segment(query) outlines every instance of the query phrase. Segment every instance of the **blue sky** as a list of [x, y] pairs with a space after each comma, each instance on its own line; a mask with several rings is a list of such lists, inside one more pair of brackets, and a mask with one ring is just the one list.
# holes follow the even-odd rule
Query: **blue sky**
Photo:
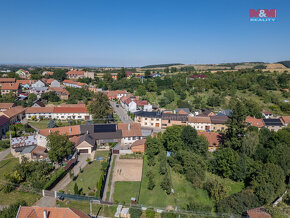
[[[106, 66], [141, 66], [149, 64], [170, 63], [178, 62], [188, 64], [218, 63], [229, 62], [257, 61], [274, 62], [284, 60], [290, 60], [290, 0], [174, 0], [136, 0], [132, 1], [120, 0], [1, 0], [0, 26], [0, 63], [55, 64], [91, 65]], [[272, 9], [277, 9], [277, 19], [275, 23], [249, 22], [249, 9]]]

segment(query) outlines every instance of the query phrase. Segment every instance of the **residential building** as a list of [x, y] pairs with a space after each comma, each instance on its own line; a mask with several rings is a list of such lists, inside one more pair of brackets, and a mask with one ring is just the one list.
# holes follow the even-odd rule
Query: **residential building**
[[190, 113], [190, 112], [189, 108], [177, 108], [174, 110], [174, 114], [178, 114], [189, 115]]
[[136, 102], [137, 110], [150, 111], [148, 112], [152, 111], [152, 105], [146, 100], [134, 100], [135, 104]]
[[85, 134], [81, 136], [80, 137], [76, 145], [76, 147], [79, 153], [87, 153], [91, 154], [94, 149], [95, 149], [96, 145], [96, 139], [95, 139], [89, 134]]
[[284, 126], [280, 118], [274, 118], [272, 119], [263, 119], [263, 124], [264, 122], [265, 127], [272, 131], [275, 131], [276, 132], [284, 127]]
[[65, 86], [76, 88], [81, 88], [85, 86], [86, 84], [85, 83], [77, 82], [70, 80], [64, 80], [63, 83], [64, 87]]
[[60, 87], [61, 85], [59, 81], [52, 79], [54, 80], [50, 81], [48, 79], [48, 83], [50, 87]]
[[226, 123], [228, 119], [228, 117], [226, 116], [210, 116], [211, 122], [211, 126], [210, 130], [213, 131], [223, 131], [227, 129]]
[[65, 88], [61, 87], [49, 87], [48, 89], [48, 93], [50, 91], [56, 92], [56, 93], [61, 100], [68, 100], [69, 94], [69, 93]]
[[284, 126], [288, 126], [290, 122], [290, 116], [283, 116], [282, 115], [281, 120]]
[[24, 136], [20, 137], [10, 138], [11, 154], [15, 157], [19, 158], [20, 162], [23, 156], [28, 157], [26, 158], [31, 159], [31, 153], [37, 145], [37, 136], [35, 135], [32, 135], [28, 136]]
[[162, 113], [161, 129], [162, 128], [166, 128], [175, 125], [187, 125], [188, 120], [188, 116], [187, 115], [179, 114]]
[[49, 76], [53, 76], [54, 74], [54, 72], [48, 71], [44, 71], [42, 74], [42, 76], [49, 75]]
[[247, 125], [254, 126], [260, 129], [260, 128], [264, 127], [264, 124], [262, 119], [258, 119], [253, 117], [247, 116], [245, 120], [246, 124], [247, 123], [249, 124]]
[[0, 138], [1, 140], [4, 136], [4, 139], [6, 135], [5, 135], [8, 130], [9, 130], [10, 122], [9, 118], [3, 115], [1, 115], [0, 118]]
[[0, 116], [4, 115], [5, 116], [10, 119], [10, 124], [13, 124], [17, 122], [22, 120], [25, 116], [25, 109], [21, 106], [15, 106], [17, 107], [12, 107], [12, 108], [6, 111], [2, 112], [0, 112]]
[[29, 89], [31, 86], [33, 84], [37, 81], [33, 80], [17, 80], [16, 82], [20, 84], [20, 86], [24, 89]]
[[266, 110], [262, 111], [262, 116], [267, 119], [272, 118], [273, 118], [273, 113], [269, 111], [264, 111]]
[[16, 79], [14, 78], [0, 78], [0, 84], [5, 83], [15, 83], [16, 81]]
[[198, 131], [210, 131], [211, 124], [211, 120], [210, 117], [202, 117], [194, 116], [196, 117], [188, 116], [188, 125], [189, 125], [194, 128]]
[[45, 107], [44, 103], [39, 100], [36, 100], [32, 106], [33, 107]]
[[197, 116], [203, 116], [201, 117], [209, 116], [207, 117], [215, 116], [217, 115], [213, 112], [207, 109], [203, 109], [199, 115]]
[[144, 154], [145, 153], [146, 145], [146, 139], [141, 139], [136, 141], [131, 145], [131, 149], [133, 153], [140, 153]]
[[223, 135], [219, 133], [213, 132], [198, 132], [198, 135], [204, 136], [208, 142], [209, 143], [208, 150], [208, 151], [212, 152], [216, 150], [219, 146], [219, 144], [221, 144], [223, 140]]
[[51, 119], [66, 120], [70, 119], [79, 120], [91, 120], [92, 118], [88, 111], [87, 111], [86, 107], [45, 107], [39, 108], [31, 107], [26, 109], [26, 118], [28, 119], [32, 119], [30, 118], [34, 117], [38, 119], [41, 117]]
[[0, 112], [6, 111], [12, 108], [15, 104], [16, 103], [0, 103]]
[[5, 83], [1, 84], [1, 95], [3, 95], [7, 94], [11, 92], [15, 94], [15, 95], [19, 95], [20, 92], [21, 94], [21, 88], [19, 84], [20, 83]]
[[137, 106], [136, 102], [131, 99], [131, 97], [127, 96], [123, 96], [125, 97], [121, 97], [120, 101], [121, 105], [125, 110], [130, 112], [133, 113], [137, 111]]
[[226, 109], [221, 111], [216, 115], [219, 116], [228, 116], [228, 118], [233, 111], [230, 109]]
[[29, 71], [28, 71], [21, 69], [17, 71], [16, 74], [20, 76], [18, 77], [25, 79], [29, 79], [31, 75], [30, 75]]
[[120, 141], [124, 144], [131, 144], [135, 142], [137, 140], [141, 139], [142, 137], [141, 125], [138, 123], [118, 123], [117, 126], [119, 128], [117, 129], [122, 131], [122, 141]]
[[45, 87], [46, 85], [43, 81], [39, 80], [37, 81], [31, 85], [32, 88], [36, 88]]
[[85, 78], [89, 78], [94, 79], [94, 72], [79, 71], [77, 70], [70, 70], [72, 71], [68, 71], [66, 74], [68, 79], [74, 79]]
[[104, 93], [108, 96], [109, 100], [118, 100], [122, 98], [123, 96], [127, 96], [130, 94], [125, 90], [117, 90], [113, 91], [108, 91]]
[[69, 208], [53, 207], [48, 207], [30, 206], [32, 207], [24, 206], [20, 206], [17, 213], [16, 218], [90, 218], [90, 216], [89, 216], [80, 210], [76, 209]]
[[161, 128], [161, 120], [162, 116], [160, 111], [155, 112], [139, 111], [137, 112], [135, 112], [135, 117], [134, 122], [139, 123], [140, 123], [142, 127], [160, 128]]
[[132, 77], [134, 73], [131, 71], [125, 71], [126, 76], [127, 78], [131, 78]]

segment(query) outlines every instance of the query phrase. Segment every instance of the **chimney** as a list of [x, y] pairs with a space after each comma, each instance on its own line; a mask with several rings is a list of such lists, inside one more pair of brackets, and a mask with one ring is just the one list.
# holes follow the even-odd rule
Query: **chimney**
[[72, 132], [72, 128], [70, 126], [69, 131], [70, 134]]
[[43, 217], [46, 218], [47, 218], [47, 211], [45, 209], [43, 212]]
[[49, 135], [51, 132], [51, 130], [49, 130]]
[[130, 130], [131, 126], [130, 127], [130, 122], [128, 125], [128, 130]]

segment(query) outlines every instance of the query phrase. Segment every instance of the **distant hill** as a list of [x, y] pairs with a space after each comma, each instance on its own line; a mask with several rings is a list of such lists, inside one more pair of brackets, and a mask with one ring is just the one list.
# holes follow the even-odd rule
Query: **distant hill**
[[288, 68], [290, 68], [290, 61], [279, 61], [281, 62], [277, 62], [283, 65]]
[[167, 67], [179, 65], [183, 65], [185, 64], [177, 63], [173, 63], [169, 64], [161, 64], [151, 65], [147, 65], [140, 68], [158, 68]]

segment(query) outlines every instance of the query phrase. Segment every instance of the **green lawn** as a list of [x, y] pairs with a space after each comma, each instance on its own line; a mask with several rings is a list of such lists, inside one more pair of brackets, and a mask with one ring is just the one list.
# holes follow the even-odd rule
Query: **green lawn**
[[[84, 213], [89, 214], [90, 214], [90, 205], [89, 201], [81, 201], [71, 200], [67, 200], [65, 201], [57, 201], [57, 205], [58, 205], [61, 207], [68, 207], [70, 208], [82, 210]], [[92, 211], [94, 215], [98, 215], [96, 214], [99, 213], [99, 215], [106, 217], [114, 217], [114, 215], [116, 211], [116, 206], [107, 206], [95, 204], [92, 204]]]
[[[101, 170], [102, 166], [101, 167], [101, 162], [99, 161], [94, 160], [83, 169], [83, 172], [78, 175], [76, 180], [69, 183], [69, 184], [66, 188], [66, 192], [72, 194], [74, 194], [74, 186], [76, 182], [80, 190], [81, 188], [83, 193], [87, 194], [91, 193], [91, 194], [95, 193], [97, 183], [101, 174]], [[95, 158], [96, 157], [101, 156], [105, 156], [105, 160], [103, 161], [107, 161], [107, 157], [109, 153], [109, 151], [103, 151], [99, 152], [96, 152]]]
[[0, 180], [6, 180], [5, 175], [11, 172], [15, 166], [19, 163], [19, 159], [17, 158], [15, 158], [11, 155], [13, 154], [8, 154], [10, 155], [7, 155], [5, 159], [3, 159], [0, 163]]
[[[9, 193], [5, 193], [1, 191], [0, 192], [0, 205], [9, 205], [15, 203], [19, 200], [24, 200], [26, 201], [28, 205], [30, 205], [37, 201], [41, 196], [37, 194], [31, 192], [27, 192], [17, 191], [16, 190]], [[5, 175], [11, 172], [12, 172], [13, 168], [19, 163], [19, 159], [18, 158], [14, 158], [10, 153], [5, 159], [0, 162], [0, 182], [6, 181]]]
[[114, 202], [116, 202], [130, 204], [131, 200], [131, 197], [135, 197], [137, 199], [139, 193], [140, 183], [140, 182], [119, 181], [115, 183], [115, 187], [113, 196]]
[[[142, 204], [146, 206], [153, 206], [160, 207], [164, 208], [170, 205], [174, 207], [175, 203], [174, 202], [174, 198], [172, 194], [168, 195], [167, 195], [165, 191], [161, 189], [160, 184], [162, 180], [162, 178], [159, 174], [159, 164], [156, 156], [156, 162], [155, 166], [151, 167], [148, 166], [148, 161], [146, 157], [147, 156], [144, 156], [144, 160], [143, 173], [141, 185], [141, 190], [139, 198], [139, 204]], [[155, 182], [155, 186], [153, 190], [148, 190], [147, 187], [148, 183], [148, 179], [146, 175], [148, 171], [152, 171], [155, 175], [154, 180]]]
[[[42, 120], [36, 121], [29, 120], [28, 123], [32, 126], [39, 129], [46, 129], [47, 127], [47, 125], [50, 120], [46, 119]], [[61, 126], [65, 126], [72, 125], [67, 121], [57, 121], [59, 120], [55, 121], [58, 126], [60, 126], [61, 123]]]
[[172, 170], [171, 169], [172, 180], [177, 201], [177, 205], [179, 209], [186, 209], [187, 205], [189, 202], [193, 202], [212, 208], [214, 207], [214, 201], [210, 199], [209, 195], [208, 195], [207, 191], [199, 188], [194, 188], [192, 184], [188, 181], [187, 181], [183, 175], [177, 173]]

